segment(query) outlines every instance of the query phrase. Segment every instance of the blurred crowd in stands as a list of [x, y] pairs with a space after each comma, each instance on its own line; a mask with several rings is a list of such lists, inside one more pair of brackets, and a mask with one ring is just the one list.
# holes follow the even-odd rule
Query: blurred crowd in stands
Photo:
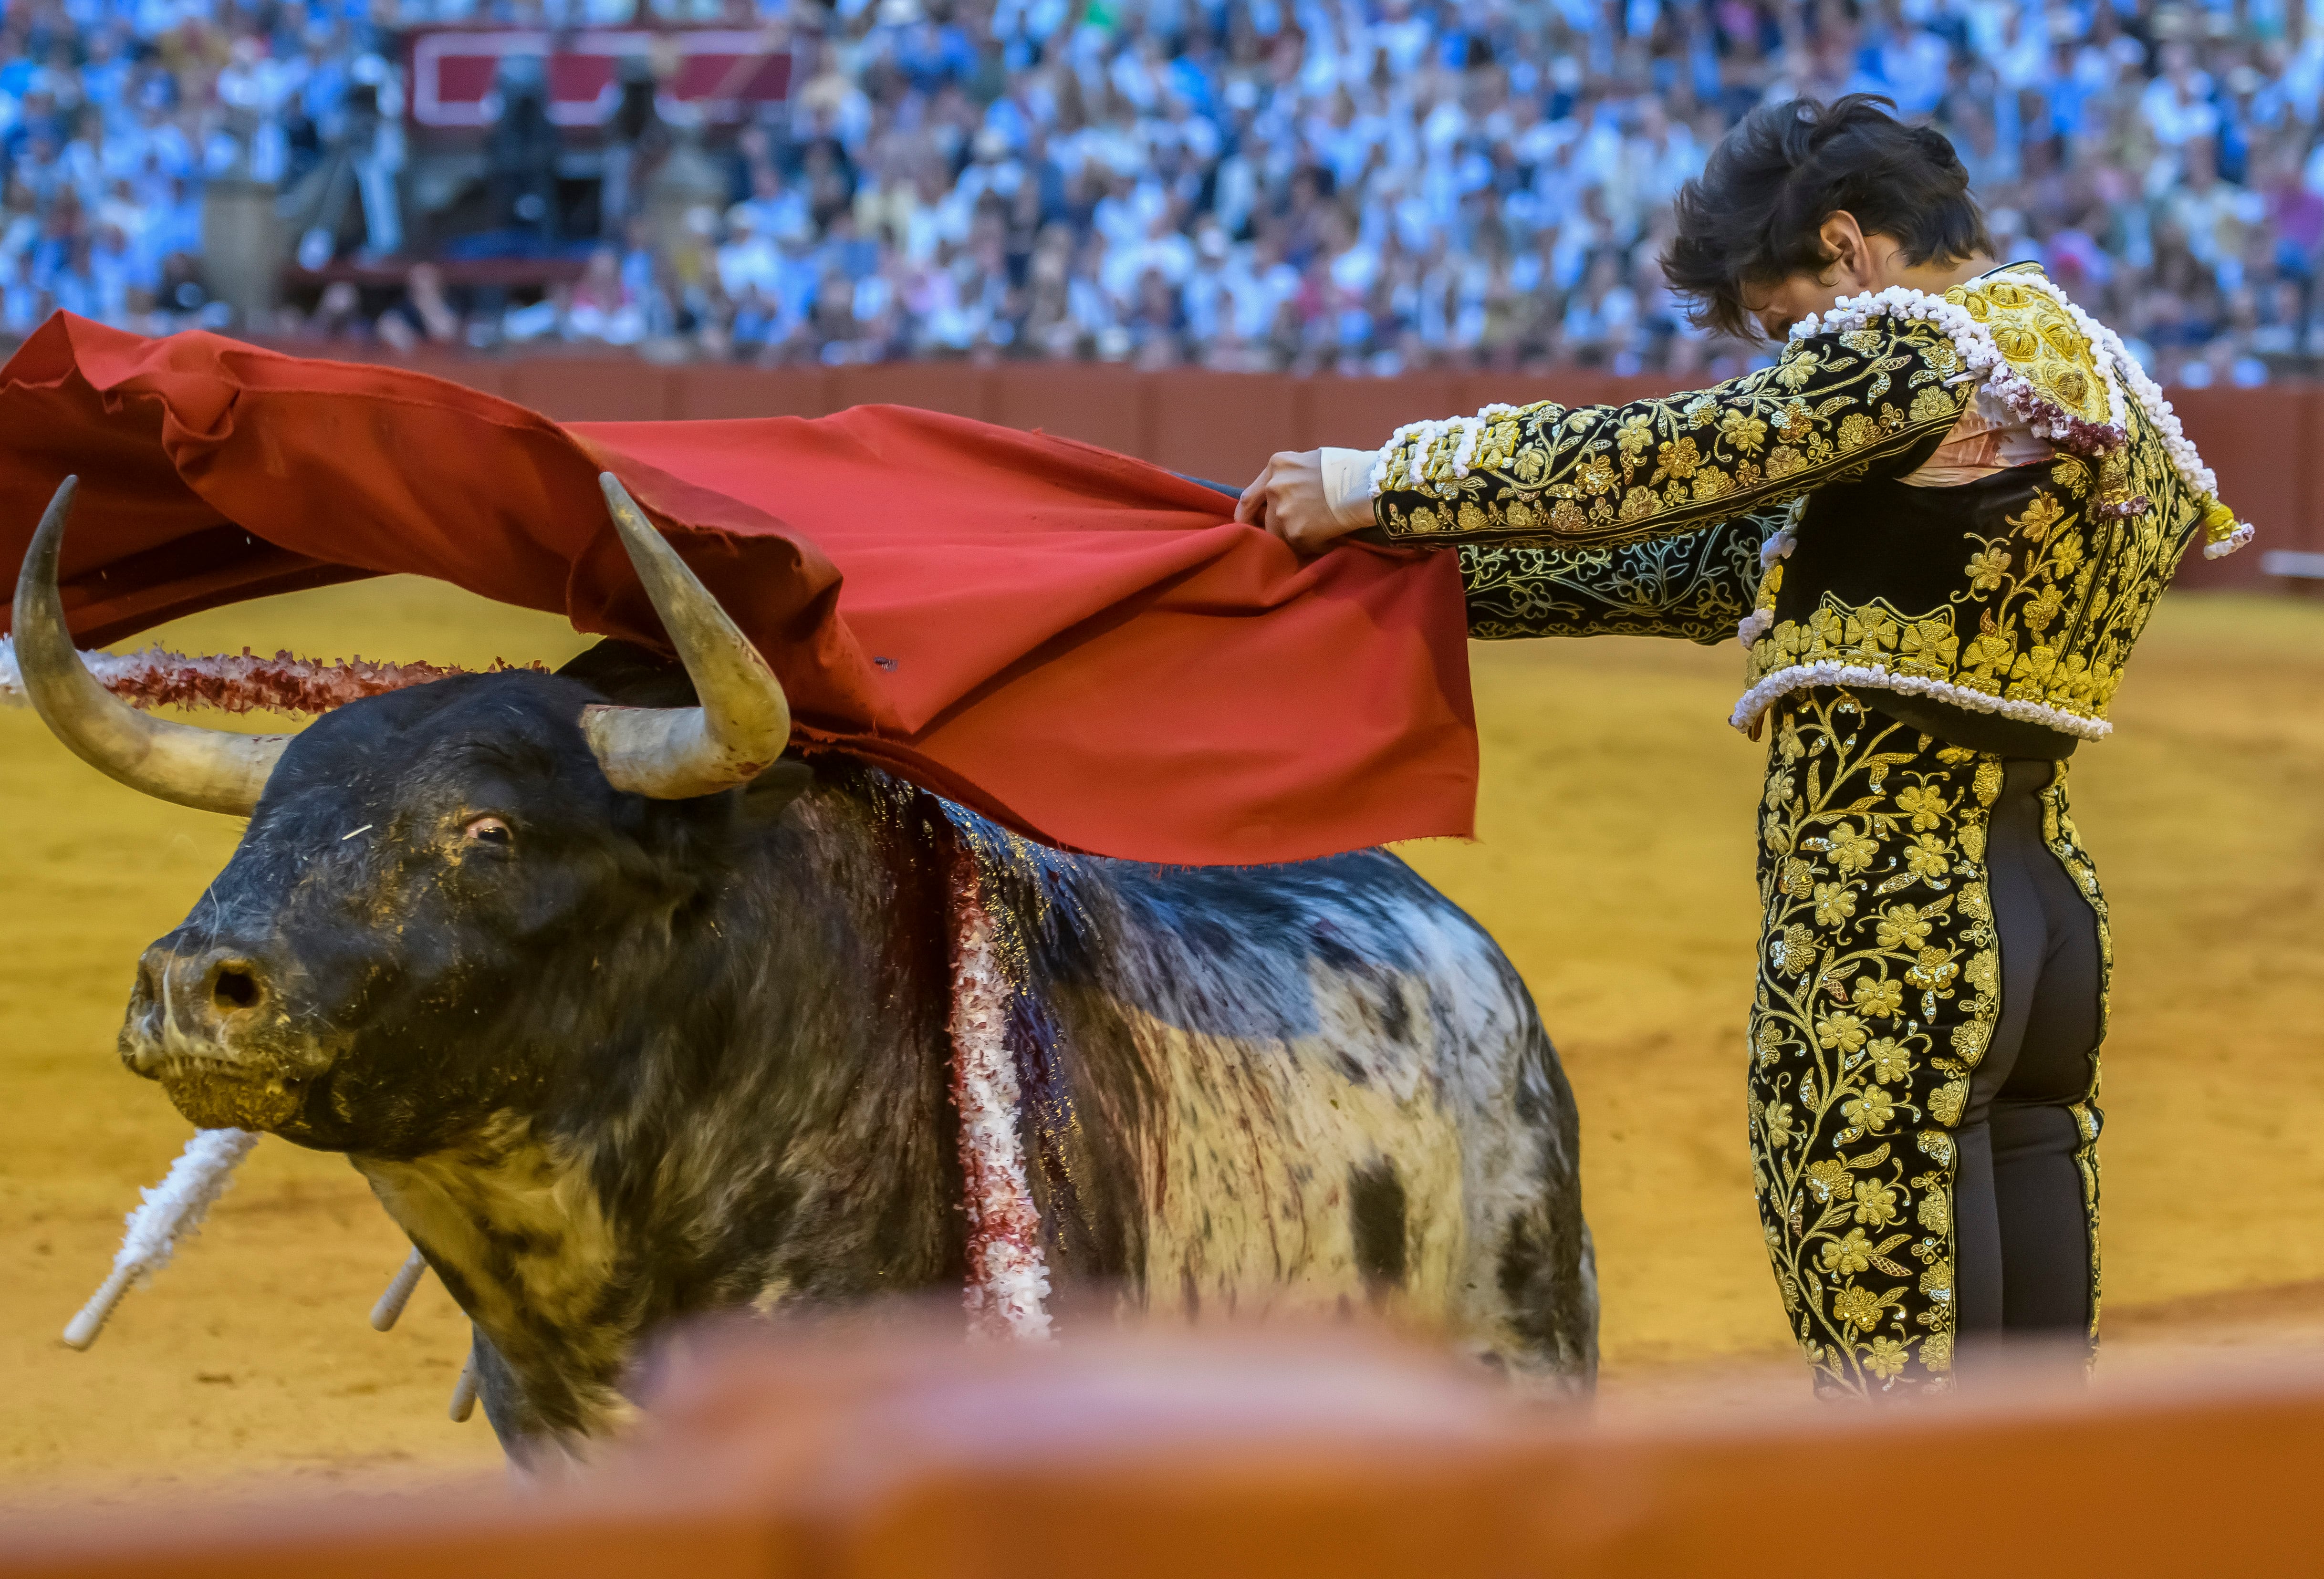
[[[1771, 97], [1873, 90], [1955, 139], [2006, 258], [2036, 258], [2169, 382], [2251, 383], [2304, 367], [2324, 346], [2316, 272], [2324, 241], [2324, 0], [8, 0], [0, 44], [0, 335], [21, 337], [56, 308], [144, 331], [198, 324], [285, 337], [467, 346], [604, 342], [664, 356], [834, 364], [916, 356], [1106, 358], [1144, 365], [1357, 372], [1574, 365], [1724, 376], [1766, 353], [1692, 330], [1656, 267], [1673, 193], [1736, 116]], [[727, 127], [675, 123], [639, 74], [602, 134], [559, 134], [515, 61], [479, 151], [431, 174], [403, 119], [409, 29], [459, 23], [747, 27], [794, 61], [789, 96]], [[216, 198], [263, 191], [286, 238], [288, 294], [243, 322], [214, 278], [234, 217]]]

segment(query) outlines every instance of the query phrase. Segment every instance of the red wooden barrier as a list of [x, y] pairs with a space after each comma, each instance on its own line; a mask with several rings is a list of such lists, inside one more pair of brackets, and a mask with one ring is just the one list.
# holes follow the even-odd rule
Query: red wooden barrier
[[[823, 415], [861, 402], [904, 403], [1073, 438], [1233, 485], [1248, 481], [1272, 452], [1328, 444], [1371, 448], [1406, 420], [1473, 411], [1489, 402], [1616, 402], [1670, 392], [1673, 382], [1662, 375], [1620, 376], [1582, 369], [1551, 375], [1424, 374], [1393, 379], [1277, 376], [1181, 370], [1150, 373], [1101, 364], [1011, 363], [990, 367], [958, 362], [883, 364], [862, 367], [760, 369], [723, 364], [664, 368], [615, 354], [552, 355], [498, 360], [425, 350], [405, 365], [484, 390], [571, 421]], [[2218, 476], [2225, 498], [2261, 529], [2259, 548], [2324, 552], [2324, 391], [2301, 383], [2256, 389], [2172, 392], [2186, 430]], [[2181, 585], [2208, 587], [2282, 586], [2263, 573], [2259, 550], [2209, 562], [2191, 554], [2179, 572]]]
[[671, 377], [669, 407], [662, 415], [673, 420], [739, 419], [779, 416], [818, 417], [836, 409], [826, 372], [818, 368], [765, 370], [729, 365], [707, 365], [686, 369]]
[[509, 366], [506, 397], [560, 421], [653, 420], [667, 417], [672, 403], [669, 387], [678, 374], [633, 358], [574, 356], [518, 361]]
[[1148, 374], [1148, 425], [1139, 454], [1157, 464], [1238, 487], [1250, 480], [1274, 452], [1290, 447], [1297, 427], [1296, 381], [1273, 374], [1245, 374], [1177, 371]]
[[860, 404], [880, 403], [911, 405], [982, 420], [994, 420], [996, 370], [964, 362], [896, 363], [837, 368], [832, 375], [831, 394], [835, 410]]
[[1385, 442], [1397, 427], [1409, 421], [1477, 409], [1460, 404], [1463, 392], [1459, 380], [1450, 375], [1430, 374], [1392, 380], [1322, 378], [1304, 381], [1303, 425], [1286, 435], [1279, 448], [1306, 448], [1323, 445], [1370, 449]]
[[2262, 550], [2324, 549], [2324, 459], [2317, 452], [2324, 438], [2324, 409], [2314, 388], [2304, 386], [2259, 390], [2172, 391], [2172, 399], [2186, 434], [2218, 476], [2224, 499], [2258, 527], [2262, 536], [2251, 549], [2212, 562], [2191, 552], [2180, 569], [2181, 585], [2203, 587], [2259, 587], [2269, 582], [2261, 568]]
[[1146, 389], [1139, 380], [1124, 377], [1117, 368], [1073, 364], [1011, 364], [996, 371], [993, 420], [1009, 427], [1056, 434], [1127, 454], [1143, 454], [1148, 441]]
[[389, 1577], [683, 1574], [689, 1579], [1268, 1579], [1443, 1574], [1792, 1579], [1816, 1555], [1885, 1542], [1898, 1560], [1839, 1565], [1849, 1571], [1963, 1566], [2000, 1579], [2089, 1574], [2116, 1579], [2314, 1570], [2311, 1522], [2299, 1515], [2324, 1456], [2324, 1363], [2314, 1352], [2209, 1359], [2086, 1387], [2057, 1372], [1984, 1371], [1960, 1398], [1888, 1408], [1812, 1404], [1802, 1372], [1659, 1411], [1528, 1408], [1429, 1353], [1296, 1325], [1222, 1335], [1122, 1335], [1099, 1321], [1055, 1348], [966, 1347], [957, 1334], [710, 1345], [706, 1358], [676, 1360], [641, 1439], [567, 1488], [529, 1498], [124, 1512], [15, 1525], [0, 1547], [0, 1579], [281, 1579], [312, 1574]]

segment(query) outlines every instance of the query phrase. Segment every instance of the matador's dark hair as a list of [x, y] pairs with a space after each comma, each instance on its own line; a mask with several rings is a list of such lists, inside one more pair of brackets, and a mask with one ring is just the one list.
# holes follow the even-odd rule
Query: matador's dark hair
[[1824, 105], [1804, 97], [1758, 108], [1736, 124], [1712, 152], [1702, 175], [1683, 184], [1675, 199], [1677, 234], [1660, 260], [1674, 291], [1690, 300], [1690, 316], [1698, 326], [1749, 338], [1758, 328], [1742, 300], [1746, 286], [1769, 286], [1795, 272], [1821, 273], [1832, 260], [1818, 238], [1822, 223], [1837, 211], [1851, 213], [1865, 234], [1893, 237], [1911, 263], [1960, 261], [1992, 247], [1983, 212], [1969, 189], [1968, 174], [1947, 136], [1931, 127], [1908, 125], [1891, 115], [1891, 100], [1854, 93]]

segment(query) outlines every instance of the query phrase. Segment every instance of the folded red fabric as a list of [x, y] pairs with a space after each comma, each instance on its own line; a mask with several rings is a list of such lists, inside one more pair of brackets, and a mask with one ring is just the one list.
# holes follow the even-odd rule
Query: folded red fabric
[[42, 504], [68, 472], [83, 481], [63, 568], [67, 609], [84, 644], [110, 643], [168, 618], [234, 601], [386, 573], [427, 574], [506, 603], [566, 614], [579, 630], [659, 645], [660, 630], [606, 518], [595, 476], [614, 471], [767, 656], [790, 694], [802, 746], [859, 754], [1039, 839], [1070, 849], [1189, 865], [1289, 861], [1408, 837], [1471, 834], [1477, 765], [1461, 589], [1452, 557], [1349, 548], [1305, 564], [1265, 533], [1231, 522], [1221, 494], [1139, 460], [1073, 441], [907, 408], [862, 406], [825, 419], [561, 425], [511, 402], [405, 369], [295, 358], [202, 333], [147, 339], [58, 314], [0, 372], [0, 569], [12, 580]]

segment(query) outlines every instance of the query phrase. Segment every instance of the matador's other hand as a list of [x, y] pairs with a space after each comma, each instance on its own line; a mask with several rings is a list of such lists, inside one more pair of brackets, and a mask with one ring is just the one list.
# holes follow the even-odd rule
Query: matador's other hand
[[[1371, 514], [1368, 485], [1363, 488], [1361, 500], [1334, 500], [1326, 471], [1347, 471], [1348, 465], [1326, 466], [1355, 452], [1318, 450], [1277, 453], [1240, 496], [1235, 516], [1238, 521], [1260, 525], [1304, 555], [1319, 553], [1349, 532], [1370, 523]], [[1367, 455], [1360, 476], [1368, 476], [1370, 457]]]

